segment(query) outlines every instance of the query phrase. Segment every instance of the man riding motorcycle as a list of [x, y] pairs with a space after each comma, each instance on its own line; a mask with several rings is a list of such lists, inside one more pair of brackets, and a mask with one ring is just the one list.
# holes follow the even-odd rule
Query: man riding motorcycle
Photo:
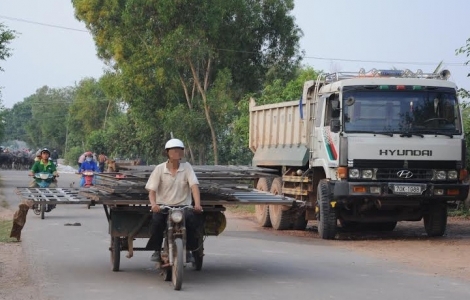
[[[188, 162], [180, 162], [184, 155], [184, 145], [182, 141], [178, 139], [170, 139], [165, 146], [166, 153], [168, 158], [167, 162], [158, 165], [151, 174], [145, 187], [149, 192], [149, 198], [153, 214], [151, 226], [151, 236], [147, 244], [146, 248], [155, 251], [151, 258], [152, 261], [158, 262], [161, 260], [160, 253], [164, 236], [164, 231], [166, 227], [166, 219], [169, 214], [163, 214], [160, 210], [160, 205], [174, 206], [191, 205], [192, 200], [191, 193], [194, 199], [194, 215], [192, 211], [186, 210], [185, 215], [187, 235], [187, 245], [189, 250], [195, 250], [198, 246], [198, 236], [200, 232], [202, 224], [201, 215], [202, 210], [200, 198], [199, 183], [192, 167]], [[190, 259], [190, 252], [188, 252], [189, 257]]]
[[[55, 164], [51, 161], [49, 159], [51, 152], [47, 148], [43, 148], [40, 152], [40, 160], [36, 161], [33, 165], [30, 171], [29, 176], [33, 176], [37, 173], [41, 173], [41, 172], [53, 174], [54, 178], [45, 180], [50, 183], [49, 187], [53, 188], [57, 187], [57, 182], [56, 177], [59, 177]], [[30, 183], [30, 187], [38, 187], [38, 183], [41, 179], [36, 178]]]
[[[100, 172], [99, 168], [97, 164], [93, 159], [93, 155], [92, 152], [86, 152], [85, 155], [85, 160], [81, 165], [79, 170], [79, 174], [80, 173], [87, 171], [91, 171], [96, 173]], [[85, 178], [83, 175], [80, 180], [80, 187], [83, 187], [85, 184]], [[93, 178], [93, 186], [95, 183], [95, 178]]]

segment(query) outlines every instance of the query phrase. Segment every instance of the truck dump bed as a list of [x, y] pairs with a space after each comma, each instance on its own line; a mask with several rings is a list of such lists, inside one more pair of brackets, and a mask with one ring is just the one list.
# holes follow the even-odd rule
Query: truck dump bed
[[[250, 106], [249, 148], [254, 152], [253, 165], [258, 166], [277, 166], [281, 165], [294, 166], [304, 166], [308, 161], [308, 132], [307, 128], [308, 120], [305, 102], [296, 101], [292, 101], [256, 106], [255, 101], [251, 98]], [[302, 111], [299, 109], [302, 105]]]

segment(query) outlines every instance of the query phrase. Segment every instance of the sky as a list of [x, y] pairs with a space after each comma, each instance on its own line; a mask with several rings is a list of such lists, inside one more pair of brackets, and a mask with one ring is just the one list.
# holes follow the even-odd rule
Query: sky
[[[469, 16], [470, 0], [328, 0], [295, 0], [295, 7], [292, 14], [303, 33], [299, 46], [305, 53], [304, 64], [326, 72], [341, 71], [357, 72], [361, 68], [367, 69], [388, 69], [392, 68], [416, 70], [421, 69], [425, 72], [432, 72], [440, 61], [444, 61], [443, 68], [450, 70], [451, 74], [450, 80], [456, 82], [458, 87], [470, 89], [470, 80], [467, 76], [470, 71], [470, 65], [465, 67], [466, 55], [455, 56], [455, 50], [465, 45], [470, 35]], [[84, 25], [75, 19], [73, 7], [70, 0], [0, 0], [0, 22], [21, 34], [10, 45], [13, 55], [0, 63], [5, 72], [0, 72], [0, 82], [3, 105], [8, 108], [12, 108], [14, 104], [33, 94], [44, 85], [54, 88], [73, 86], [86, 77], [100, 78], [106, 65], [97, 58], [94, 42]]]

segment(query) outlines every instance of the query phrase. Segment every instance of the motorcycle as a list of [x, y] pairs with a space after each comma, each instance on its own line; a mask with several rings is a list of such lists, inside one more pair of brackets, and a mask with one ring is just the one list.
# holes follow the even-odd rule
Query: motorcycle
[[[83, 179], [83, 183], [82, 187], [88, 188], [94, 186], [95, 172], [91, 171], [84, 171], [82, 172], [81, 172]], [[88, 204], [87, 207], [89, 210], [92, 204]]]
[[[47, 172], [38, 172], [40, 173], [35, 173], [33, 177], [40, 180], [35, 180], [36, 185], [40, 188], [48, 188], [55, 178], [56, 177], [52, 174]], [[44, 216], [45, 212], [49, 212], [53, 210], [56, 206], [55, 204], [51, 204], [35, 203], [32, 208], [34, 213], [41, 216], [41, 219], [44, 219]]]
[[[182, 285], [184, 264], [188, 263], [186, 254], [186, 232], [184, 211], [188, 209], [193, 209], [193, 206], [172, 206], [160, 205], [160, 208], [163, 213], [168, 213], [167, 224], [166, 230], [164, 232], [164, 238], [163, 247], [161, 253], [161, 261], [156, 267], [160, 269], [165, 281], [172, 281], [175, 290], [180, 290]], [[191, 262], [194, 269], [199, 271], [202, 267], [204, 254], [203, 251], [203, 240], [201, 235], [198, 242], [198, 248], [192, 251], [193, 261]]]
[[83, 170], [82, 175], [84, 179], [84, 183], [83, 187], [90, 187], [94, 185], [94, 181], [95, 173], [92, 171], [84, 171]]

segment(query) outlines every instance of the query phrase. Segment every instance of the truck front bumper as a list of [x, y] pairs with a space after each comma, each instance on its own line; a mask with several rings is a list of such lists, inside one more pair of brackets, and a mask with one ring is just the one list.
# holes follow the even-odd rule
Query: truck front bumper
[[337, 181], [330, 182], [333, 193], [333, 199], [337, 200], [344, 199], [397, 199], [412, 198], [416, 199], [441, 200], [453, 201], [458, 200], [463, 200], [467, 198], [469, 191], [469, 183], [413, 183], [391, 182], [358, 182]]

